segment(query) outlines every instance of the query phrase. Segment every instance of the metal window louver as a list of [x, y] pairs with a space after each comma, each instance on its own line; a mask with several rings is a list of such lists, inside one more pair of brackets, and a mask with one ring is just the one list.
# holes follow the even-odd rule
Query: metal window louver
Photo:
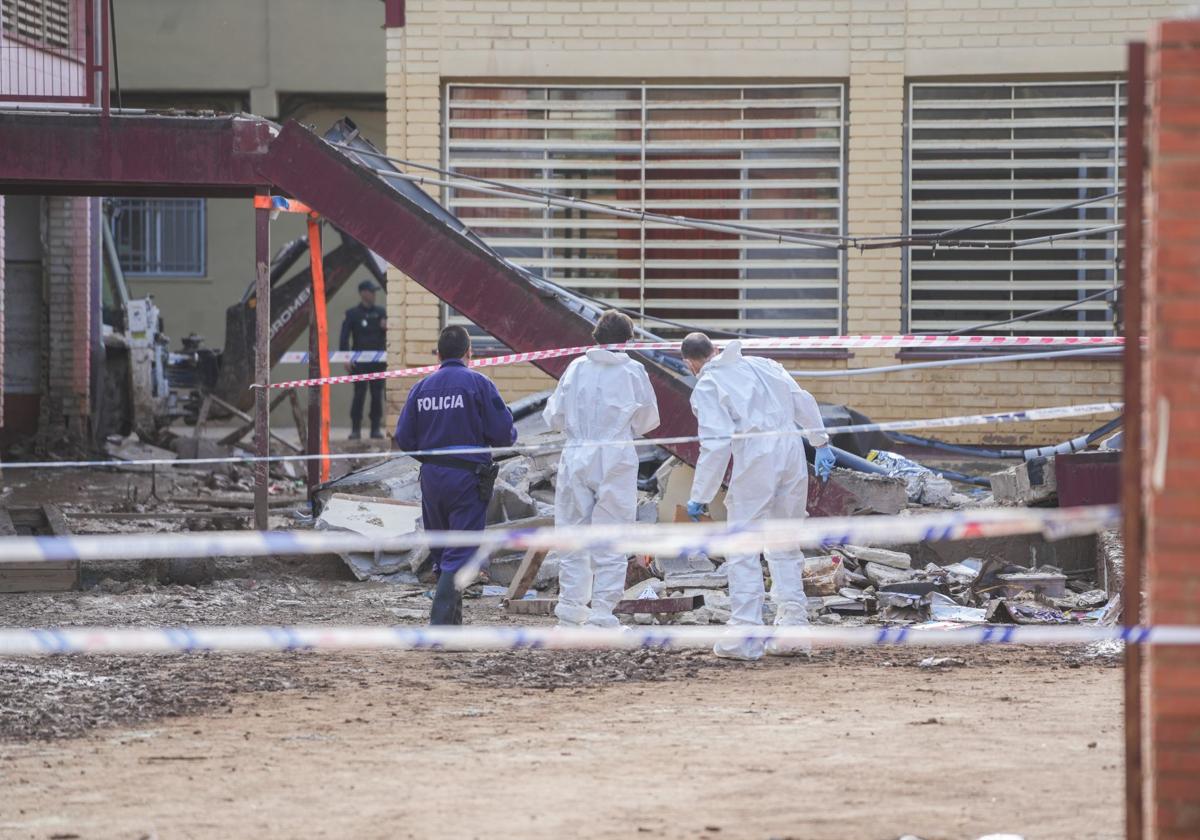
[[[646, 211], [825, 234], [842, 234], [844, 113], [842, 85], [674, 85], [548, 86], [449, 84], [444, 92], [444, 164], [456, 172]], [[712, 328], [770, 334], [834, 334], [841, 330], [843, 255], [833, 249], [800, 246], [534, 204], [455, 188], [443, 194], [447, 206], [508, 258], [564, 286], [638, 312]]]
[[[907, 232], [930, 234], [1119, 192], [1124, 113], [1124, 83], [1117, 81], [946, 84], [914, 83], [909, 86]], [[943, 332], [1027, 314], [1083, 298], [1119, 284], [1120, 232], [1112, 231], [1016, 249], [973, 250], [914, 246], [907, 256], [907, 317], [913, 332]], [[969, 238], [1002, 241], [1055, 235], [1111, 226], [1121, 219], [1121, 199], [1112, 198], [1094, 204], [970, 231]], [[1101, 298], [1070, 309], [995, 329], [996, 333], [1111, 335], [1115, 327], [1114, 302]]]

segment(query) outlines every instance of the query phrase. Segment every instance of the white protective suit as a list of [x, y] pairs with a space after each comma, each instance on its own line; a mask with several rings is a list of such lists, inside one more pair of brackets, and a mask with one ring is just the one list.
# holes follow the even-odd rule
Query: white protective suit
[[[828, 443], [817, 403], [776, 360], [742, 355], [740, 342], [733, 341], [702, 368], [691, 398], [702, 440], [690, 500], [709, 504], [719, 491], [732, 454], [733, 468], [725, 503], [730, 525], [765, 519], [800, 519], [806, 517], [808, 469], [801, 435], [706, 441], [706, 437], [801, 427], [822, 430], [806, 434], [814, 448]], [[778, 625], [801, 625], [809, 623], [802, 578], [804, 557], [802, 550], [767, 552]], [[730, 625], [762, 625], [764, 582], [758, 554], [728, 556], [726, 564], [731, 605]], [[721, 656], [756, 659], [764, 652], [762, 642], [721, 642], [713, 649]], [[768, 646], [768, 653], [787, 653], [782, 648]]]
[[[569, 444], [630, 439], [656, 428], [660, 423], [656, 398], [644, 367], [626, 354], [594, 348], [569, 365], [542, 413], [550, 428], [565, 432], [568, 446], [562, 453], [557, 475], [555, 505], [555, 527], [589, 524], [632, 523], [636, 522], [638, 457], [634, 446], [573, 446]], [[612, 611], [623, 594], [628, 560], [624, 554], [609, 552], [572, 552], [560, 556], [560, 591], [556, 614], [562, 624], [613, 627], [619, 624]]]

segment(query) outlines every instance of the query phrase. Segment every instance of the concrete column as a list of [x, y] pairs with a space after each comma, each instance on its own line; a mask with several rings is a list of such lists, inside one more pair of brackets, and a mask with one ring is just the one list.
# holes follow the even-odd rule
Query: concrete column
[[[1146, 560], [1149, 622], [1154, 625], [1200, 625], [1200, 563], [1195, 550], [1200, 541], [1200, 487], [1195, 480], [1200, 463], [1200, 20], [1164, 22], [1156, 27], [1150, 45], [1148, 72], [1150, 89], [1149, 170], [1147, 205], [1145, 313], [1147, 325], [1146, 382], [1143, 415], [1147, 438], [1142, 477], [1146, 503]], [[1148, 652], [1147, 755], [1149, 837], [1159, 840], [1194, 840], [1200, 836], [1200, 647], [1154, 647]]]

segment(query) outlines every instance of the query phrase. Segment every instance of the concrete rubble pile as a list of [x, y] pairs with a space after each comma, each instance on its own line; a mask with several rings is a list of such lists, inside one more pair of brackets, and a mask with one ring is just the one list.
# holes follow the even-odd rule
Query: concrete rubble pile
[[[370, 536], [401, 536], [421, 530], [420, 464], [411, 458], [397, 458], [359, 469], [319, 487], [315, 495], [318, 513], [314, 526], [319, 530], [343, 530]], [[554, 480], [559, 457], [558, 452], [502, 459], [487, 516], [488, 528], [540, 527], [553, 525]], [[342, 559], [358, 579], [411, 584], [432, 581], [432, 562], [427, 548], [404, 552], [344, 555]], [[507, 585], [521, 560], [521, 554], [504, 553], [491, 557], [488, 575], [491, 582]], [[535, 588], [542, 588], [557, 579], [557, 564], [549, 559], [539, 573]], [[561, 441], [560, 435], [542, 435], [524, 442], [552, 445]]]
[[[811, 620], [828, 624], [902, 624], [1057, 623], [1115, 621], [1120, 601], [1074, 571], [1069, 575], [1047, 564], [1031, 569], [994, 556], [985, 561], [974, 557], [915, 567], [910, 553], [877, 547], [845, 545], [805, 558], [804, 580]], [[411, 533], [420, 529], [419, 463], [398, 458], [353, 472], [318, 489], [317, 529], [347, 530], [370, 536]], [[686, 556], [631, 558], [625, 601], [703, 597], [703, 605], [681, 613], [632, 613], [638, 623], [720, 624], [730, 619], [730, 605], [722, 558], [695, 553]], [[552, 526], [558, 452], [502, 459], [487, 522], [489, 528]], [[830, 516], [906, 510], [913, 491], [924, 493], [935, 485], [922, 475], [914, 486], [902, 476], [888, 477], [838, 469], [828, 484], [811, 481], [810, 511]], [[638, 521], [645, 523], [680, 521], [694, 471], [670, 457], [639, 489]], [[359, 579], [414, 584], [431, 582], [432, 570], [428, 550], [344, 556], [343, 560]], [[516, 552], [492, 556], [485, 584], [510, 585], [523, 557]], [[552, 553], [541, 565], [527, 598], [552, 597], [557, 583], [557, 561]], [[724, 517], [723, 494], [710, 506], [717, 519]], [[553, 444], [560, 439], [545, 433], [527, 442]], [[772, 621], [774, 607], [767, 601], [765, 619]], [[936, 506], [948, 501], [935, 493]]]

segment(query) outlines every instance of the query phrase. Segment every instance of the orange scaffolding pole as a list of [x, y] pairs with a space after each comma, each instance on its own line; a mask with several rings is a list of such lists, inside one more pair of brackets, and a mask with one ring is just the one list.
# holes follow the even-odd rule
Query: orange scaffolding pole
[[[322, 246], [318, 218], [315, 213], [309, 213], [307, 219], [312, 281], [312, 293], [311, 297], [317, 333], [317, 350], [318, 364], [321, 378], [328, 378], [330, 374], [328, 343], [328, 329]], [[320, 455], [328, 456], [330, 451], [329, 445], [331, 421], [329, 384], [319, 385], [320, 413]], [[328, 481], [330, 477], [330, 462], [329, 457], [321, 457], [321, 481]]]

